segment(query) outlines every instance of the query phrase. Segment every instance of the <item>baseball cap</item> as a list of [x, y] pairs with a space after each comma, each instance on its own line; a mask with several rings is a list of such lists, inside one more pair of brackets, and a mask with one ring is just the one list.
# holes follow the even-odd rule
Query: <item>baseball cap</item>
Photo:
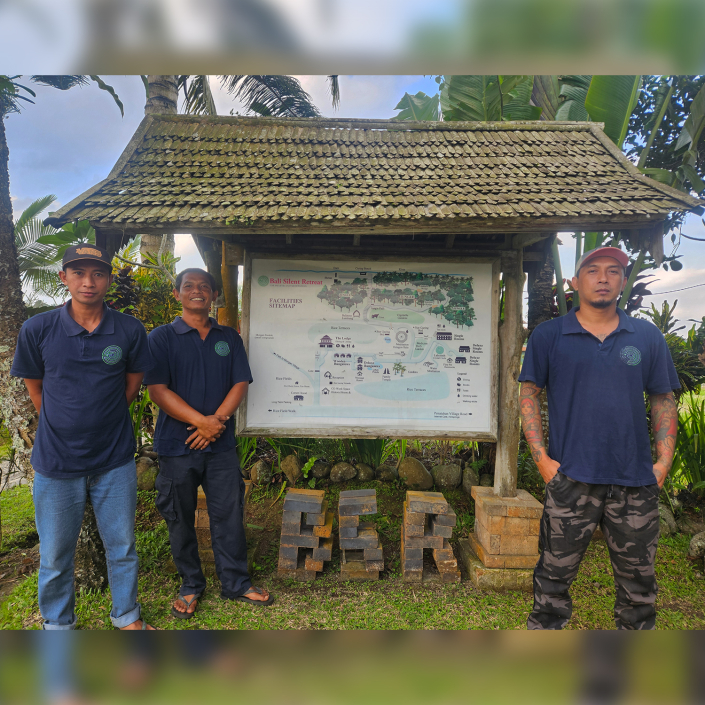
[[625, 269], [629, 266], [629, 256], [618, 247], [604, 246], [606, 247], [598, 247], [583, 254], [576, 264], [575, 271], [577, 274], [581, 267], [594, 258], [603, 256], [610, 257], [618, 261], [621, 266]]
[[81, 260], [93, 260], [101, 262], [105, 264], [112, 269], [112, 259], [107, 251], [90, 243], [83, 243], [68, 247], [64, 253], [62, 260], [62, 267], [71, 262]]

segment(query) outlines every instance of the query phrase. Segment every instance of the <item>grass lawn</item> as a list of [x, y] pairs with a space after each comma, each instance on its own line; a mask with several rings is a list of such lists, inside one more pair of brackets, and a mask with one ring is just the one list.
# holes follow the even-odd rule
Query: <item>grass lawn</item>
[[4, 425], [0, 423], [0, 461], [4, 460], [8, 458], [10, 454], [12, 449], [10, 436], [6, 429]]
[[[161, 629], [461, 629], [523, 629], [531, 604], [531, 595], [517, 592], [502, 594], [478, 591], [469, 581], [451, 585], [402, 583], [400, 572], [399, 537], [404, 490], [398, 485], [373, 482], [345, 485], [346, 489], [370, 487], [377, 488], [379, 513], [373, 516], [385, 548], [385, 569], [378, 582], [339, 582], [339, 553], [335, 547], [332, 560], [312, 585], [278, 578], [276, 571], [282, 500], [275, 501], [279, 487], [255, 488], [248, 515], [252, 540], [257, 542], [253, 582], [267, 588], [277, 597], [274, 605], [266, 609], [220, 599], [218, 579], [208, 577], [208, 588], [194, 620], [178, 621], [170, 615], [171, 604], [179, 589], [179, 580], [170, 558], [166, 526], [155, 510], [153, 493], [139, 492], [137, 523], [137, 548], [140, 558], [139, 599], [150, 622]], [[695, 578], [692, 564], [685, 558], [690, 536], [682, 535], [661, 540], [657, 557], [659, 587], [657, 628], [666, 629], [705, 629], [705, 580]], [[607, 548], [603, 541], [592, 542], [573, 588], [574, 610], [571, 629], [613, 629], [612, 609], [614, 590]], [[38, 627], [41, 622], [37, 604], [37, 573], [21, 578], [0, 608], [0, 628], [17, 629]], [[8, 541], [31, 543], [36, 540], [31, 523], [31, 496], [24, 486], [2, 495], [3, 527], [9, 526]], [[110, 592], [102, 594], [82, 592], [77, 599], [78, 627], [84, 629], [109, 629]], [[472, 501], [459, 490], [444, 493], [459, 517], [452, 544], [473, 529]], [[331, 486], [326, 490], [330, 505], [336, 507], [339, 487]]]

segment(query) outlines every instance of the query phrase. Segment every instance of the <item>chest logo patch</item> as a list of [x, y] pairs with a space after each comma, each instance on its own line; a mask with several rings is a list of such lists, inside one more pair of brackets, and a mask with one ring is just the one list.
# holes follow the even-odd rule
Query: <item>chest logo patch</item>
[[122, 351], [120, 347], [115, 345], [112, 345], [105, 348], [102, 353], [102, 358], [103, 362], [109, 365], [113, 365], [119, 362], [122, 358]]
[[625, 346], [620, 352], [620, 359], [626, 364], [631, 366], [635, 366], [640, 364], [641, 360], [641, 353], [636, 347], [632, 346]]
[[224, 341], [220, 341], [215, 344], [215, 351], [218, 355], [222, 356], [226, 356], [230, 353], [230, 349], [228, 344]]

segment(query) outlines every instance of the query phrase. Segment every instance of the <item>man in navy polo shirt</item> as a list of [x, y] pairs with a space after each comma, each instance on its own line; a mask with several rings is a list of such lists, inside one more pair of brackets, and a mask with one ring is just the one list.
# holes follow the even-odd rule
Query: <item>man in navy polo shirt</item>
[[[528, 619], [529, 629], [560, 629], [566, 625], [573, 611], [569, 590], [596, 527], [601, 525], [611, 558], [616, 589], [614, 616], [617, 629], [654, 629], [657, 588], [654, 567], [659, 531], [658, 495], [673, 462], [678, 414], [672, 391], [680, 386], [664, 337], [651, 322], [630, 318], [615, 305], [624, 286], [628, 257], [619, 248], [601, 247], [586, 253], [577, 263], [573, 286], [578, 291], [581, 305], [560, 318], [540, 324], [530, 337], [520, 377], [522, 426], [537, 466], [546, 484], [544, 509], [540, 530], [542, 549], [534, 574], [534, 608]], [[550, 453], [544, 445], [539, 397], [542, 388], [548, 390]], [[657, 461], [653, 462], [647, 424], [644, 391], [649, 395]]]
[[157, 506], [168, 525], [172, 555], [183, 583], [171, 613], [179, 619], [191, 619], [206, 585], [198, 553], [195, 519], [198, 486], [202, 485], [207, 501], [216, 571], [221, 583], [221, 597], [261, 605], [271, 604], [273, 600], [266, 591], [252, 586], [247, 567], [247, 549], [243, 525], [244, 484], [240, 470], [232, 416], [245, 395], [252, 378], [242, 340], [233, 328], [220, 325], [208, 314], [217, 293], [213, 277], [202, 269], [184, 269], [177, 277], [173, 294], [182, 304], [183, 314], [172, 323], [154, 329], [149, 336], [149, 346], [156, 365], [144, 378], [151, 398], [162, 410], [155, 431], [154, 448], [160, 459], [160, 472], [157, 479]]
[[138, 394], [144, 372], [152, 366], [145, 329], [139, 320], [106, 307], [103, 300], [111, 282], [111, 258], [106, 251], [93, 245], [84, 244], [67, 248], [60, 277], [72, 296], [65, 306], [28, 319], [20, 331], [11, 375], [24, 378], [30, 397], [40, 416], [31, 460], [35, 473], [33, 491], [37, 528], [40, 540], [39, 605], [46, 629], [71, 629], [75, 627], [74, 554], [87, 500], [89, 496], [106, 553], [113, 604], [111, 614], [113, 625], [122, 629], [145, 629], [137, 599], [138, 560], [135, 548], [134, 528], [136, 497], [135, 441], [128, 407]]

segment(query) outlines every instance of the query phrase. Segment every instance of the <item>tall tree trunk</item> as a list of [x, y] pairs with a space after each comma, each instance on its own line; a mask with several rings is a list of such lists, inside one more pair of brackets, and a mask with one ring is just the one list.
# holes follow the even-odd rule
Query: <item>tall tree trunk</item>
[[[148, 95], [145, 107], [145, 115], [156, 114], [177, 114], [178, 94], [178, 75], [147, 75]], [[162, 236], [157, 234], [142, 235], [140, 253], [144, 262], [143, 255], [147, 253], [156, 254], [161, 244]], [[174, 255], [175, 242], [173, 234], [169, 234], [167, 238], [164, 254]]]
[[[551, 247], [553, 238], [549, 238], [545, 244], [546, 259], [542, 265], [539, 261], [529, 274], [528, 283], [528, 325], [529, 337], [539, 324], [550, 319], [552, 315], [553, 287], [555, 271]], [[545, 442], [548, 448], [550, 428], [549, 430], [548, 406], [546, 392], [542, 390], [540, 397], [541, 412], [542, 416]]]
[[178, 88], [177, 75], [148, 75], [148, 96], [145, 108], [145, 115], [156, 114], [177, 114]]
[[[30, 462], [31, 450], [34, 442], [38, 419], [36, 412], [22, 380], [10, 376], [10, 370], [20, 329], [26, 318], [14, 232], [10, 194], [9, 171], [9, 154], [4, 123], [4, 119], [0, 118], [0, 416], [10, 434], [13, 448], [13, 460], [30, 481], [33, 477], [33, 470]], [[107, 584], [104, 550], [100, 540], [92, 508], [87, 510], [81, 532], [81, 542], [76, 556], [77, 564], [84, 567], [77, 576], [77, 585], [102, 590]]]
[[549, 240], [546, 246], [546, 257], [544, 263], [535, 263], [535, 269], [529, 272], [528, 283], [528, 324], [529, 336], [533, 332], [534, 328], [541, 323], [551, 318], [551, 305], [553, 297], [552, 291], [555, 271]]
[[13, 460], [30, 481], [33, 474], [29, 461], [37, 424], [37, 415], [22, 380], [9, 376], [19, 331], [26, 317], [16, 248], [14, 240], [14, 229], [10, 196], [9, 168], [9, 151], [6, 138], [4, 119], [0, 117], [0, 418], [9, 432], [14, 453]]
[[[145, 256], [147, 253], [155, 255], [159, 252], [162, 240], [162, 235], [148, 234], [141, 235], [140, 254], [143, 263], [145, 260]], [[168, 234], [163, 252], [163, 255], [174, 256], [175, 248], [174, 234]]]

